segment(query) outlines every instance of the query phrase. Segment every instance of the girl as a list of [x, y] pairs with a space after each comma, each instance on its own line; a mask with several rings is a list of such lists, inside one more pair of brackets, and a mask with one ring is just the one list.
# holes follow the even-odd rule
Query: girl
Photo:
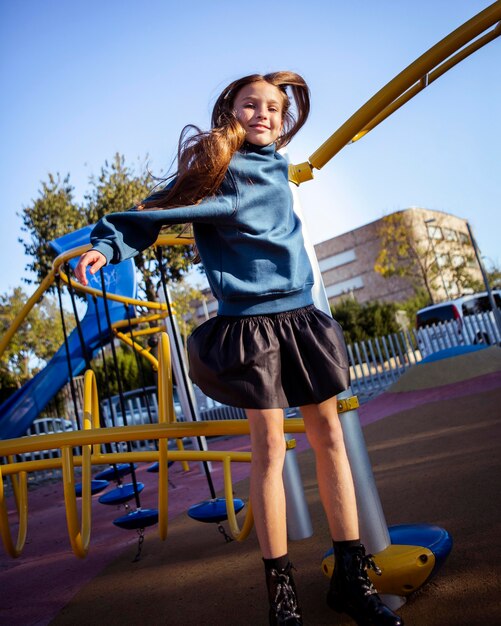
[[187, 137], [186, 128], [181, 135], [176, 176], [165, 188], [151, 195], [131, 211], [109, 214], [95, 226], [91, 238], [93, 249], [81, 256], [75, 276], [85, 285], [88, 266], [92, 275], [107, 263], [119, 263], [153, 244], [163, 225], [192, 222], [197, 246], [211, 289], [218, 301], [218, 315], [196, 328], [188, 343], [191, 379], [208, 395], [223, 403], [245, 408], [250, 427], [252, 454], [250, 494], [258, 539], [263, 556], [269, 600], [269, 623], [290, 626], [303, 624], [287, 550], [284, 485], [281, 478], [285, 454], [283, 407], [300, 406], [308, 438], [316, 456], [319, 489], [334, 543], [335, 568], [326, 600], [332, 609], [350, 614], [360, 624], [399, 626], [403, 621], [381, 602], [365, 571], [373, 564], [360, 543], [354, 488], [336, 407], [336, 394], [349, 386], [349, 371], [342, 333], [336, 321], [314, 307], [311, 293], [313, 274], [303, 243], [300, 221], [293, 210], [286, 161], [276, 150], [287, 145], [307, 120], [309, 109], [309, 90], [302, 77], [291, 72], [278, 72], [265, 75], [254, 74], [232, 82], [220, 95], [213, 109], [211, 130]]

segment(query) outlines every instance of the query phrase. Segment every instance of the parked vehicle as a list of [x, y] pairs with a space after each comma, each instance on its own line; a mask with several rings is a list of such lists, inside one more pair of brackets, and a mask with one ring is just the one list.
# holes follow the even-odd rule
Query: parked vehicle
[[[416, 326], [418, 330], [418, 343], [423, 357], [435, 352], [457, 345], [472, 345], [476, 344], [501, 345], [501, 331], [497, 326], [496, 321], [487, 292], [483, 292], [464, 296], [420, 309], [416, 316]], [[501, 290], [493, 290], [493, 296], [498, 309], [501, 314]]]

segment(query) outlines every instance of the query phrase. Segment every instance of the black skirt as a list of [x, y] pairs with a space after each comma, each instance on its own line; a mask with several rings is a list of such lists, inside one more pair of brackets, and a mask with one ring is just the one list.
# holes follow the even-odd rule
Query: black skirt
[[292, 407], [319, 403], [345, 390], [349, 385], [349, 366], [346, 347], [340, 325], [328, 315], [312, 305], [282, 313], [246, 317], [218, 316], [210, 319], [195, 329], [188, 341], [188, 348], [191, 380], [208, 396], [230, 406], [259, 409]]

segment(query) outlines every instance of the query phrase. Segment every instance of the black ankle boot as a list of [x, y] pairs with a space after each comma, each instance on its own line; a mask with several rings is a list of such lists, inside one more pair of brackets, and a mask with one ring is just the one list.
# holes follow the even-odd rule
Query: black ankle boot
[[283, 570], [271, 569], [266, 569], [266, 580], [270, 605], [269, 614], [269, 622], [270, 626], [302, 626], [302, 621], [301, 612], [298, 605], [296, 589], [292, 574], [293, 565], [290, 562]]
[[360, 545], [355, 547], [341, 548], [335, 547], [335, 566], [327, 597], [327, 603], [334, 611], [346, 613], [354, 619], [358, 626], [403, 626], [403, 620], [386, 606], [382, 601], [367, 574], [367, 569], [372, 568], [379, 574], [381, 573], [375, 564], [371, 555], [366, 555], [364, 546]]

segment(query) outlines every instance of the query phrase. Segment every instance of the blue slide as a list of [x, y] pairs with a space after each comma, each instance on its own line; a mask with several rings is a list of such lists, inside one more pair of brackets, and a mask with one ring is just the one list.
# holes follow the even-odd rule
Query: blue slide
[[[44, 369], [6, 400], [0, 407], [0, 439], [14, 438], [24, 435], [31, 424], [54, 396], [69, 381], [68, 360], [64, 343]], [[107, 266], [103, 270], [107, 292], [135, 299], [137, 286], [133, 259], [114, 265]], [[90, 360], [102, 343], [96, 316], [96, 308], [92, 296], [87, 295], [88, 309], [80, 324], [87, 354]], [[50, 243], [58, 255], [80, 245], [89, 244], [92, 227], [88, 226], [57, 239]], [[76, 327], [68, 337], [68, 345], [72, 374], [76, 376], [85, 370], [86, 361]], [[126, 318], [126, 305], [108, 299], [109, 312], [112, 323]], [[109, 336], [103, 299], [97, 298], [97, 308], [104, 342]], [[101, 280], [99, 274], [89, 277], [89, 286], [101, 290]], [[77, 258], [70, 261], [72, 268], [77, 264]], [[135, 315], [134, 308], [130, 307], [131, 318]]]

